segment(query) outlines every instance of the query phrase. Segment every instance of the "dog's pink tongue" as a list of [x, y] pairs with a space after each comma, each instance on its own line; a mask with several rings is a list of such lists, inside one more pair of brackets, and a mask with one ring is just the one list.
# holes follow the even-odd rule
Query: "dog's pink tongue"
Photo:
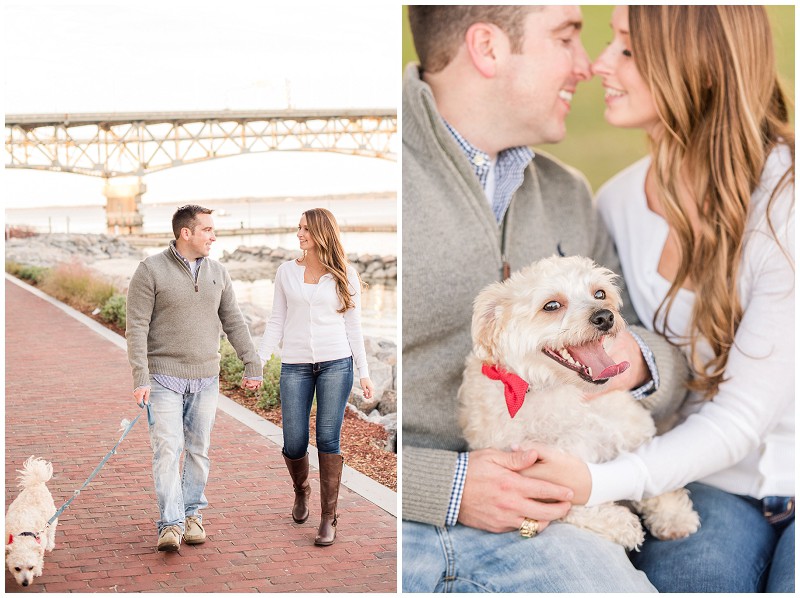
[[613, 377], [622, 373], [630, 367], [630, 363], [626, 361], [616, 364], [608, 355], [603, 348], [602, 340], [598, 340], [597, 342], [585, 344], [585, 345], [569, 347], [568, 351], [575, 360], [592, 369], [592, 380], [598, 380], [607, 379]]

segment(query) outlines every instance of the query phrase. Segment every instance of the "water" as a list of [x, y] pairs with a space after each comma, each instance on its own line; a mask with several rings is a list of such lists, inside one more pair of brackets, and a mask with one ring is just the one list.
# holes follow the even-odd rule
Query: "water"
[[[256, 227], [296, 226], [302, 212], [310, 208], [321, 207], [332, 211], [340, 225], [372, 224], [383, 225], [396, 223], [397, 205], [394, 197], [371, 198], [299, 198], [256, 200], [202, 201], [202, 205], [215, 210], [214, 218], [217, 230]], [[60, 207], [7, 209], [5, 213], [6, 225], [30, 227], [40, 233], [86, 233], [101, 234], [106, 232], [104, 206]], [[397, 341], [397, 300], [396, 285], [371, 284], [362, 294], [362, 325], [364, 334]], [[342, 241], [346, 252], [360, 254], [398, 255], [397, 236], [394, 232], [360, 233], [342, 233]], [[224, 251], [233, 252], [239, 245], [279, 247], [295, 249], [299, 246], [294, 233], [274, 235], [251, 235], [219, 236], [212, 246], [211, 257], [219, 260]], [[238, 300], [271, 309], [274, 288], [272, 279], [251, 281], [234, 281], [234, 287]], [[171, 233], [171, 216], [178, 206], [170, 204], [143, 204], [142, 209], [144, 222], [143, 229], [146, 233]], [[155, 246], [144, 249], [147, 254], [162, 251], [164, 246]]]

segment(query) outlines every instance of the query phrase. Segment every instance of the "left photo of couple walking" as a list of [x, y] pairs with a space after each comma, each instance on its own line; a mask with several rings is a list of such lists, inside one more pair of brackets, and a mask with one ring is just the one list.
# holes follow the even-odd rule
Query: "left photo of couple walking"
[[[368, 7], [369, 31], [330, 6], [270, 8], [236, 7], [143, 7], [131, 4], [38, 6], [30, 2], [8, 4], [5, 17], [20, 24], [35, 18], [44, 36], [40, 47], [24, 43], [23, 27], [4, 40], [14, 64], [8, 67], [5, 115], [5, 318], [6, 592], [396, 592], [397, 582], [397, 132], [395, 48], [396, 10]], [[141, 39], [97, 33], [118, 27], [149, 32]], [[60, 68], [50, 67], [56, 47]], [[258, 23], [272, 23], [269, 37]]]

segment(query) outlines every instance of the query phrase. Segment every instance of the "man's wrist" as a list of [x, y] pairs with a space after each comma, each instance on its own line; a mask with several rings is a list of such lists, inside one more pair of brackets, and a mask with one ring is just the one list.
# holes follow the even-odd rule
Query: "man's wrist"
[[462, 452], [458, 454], [454, 476], [452, 489], [445, 522], [448, 527], [457, 524], [466, 476], [469, 456], [469, 452]]
[[631, 391], [631, 393], [635, 399], [640, 400], [648, 396], [658, 390], [660, 380], [657, 367], [653, 353], [641, 337], [630, 328], [628, 331], [639, 347], [646, 365], [650, 373], [650, 379]]

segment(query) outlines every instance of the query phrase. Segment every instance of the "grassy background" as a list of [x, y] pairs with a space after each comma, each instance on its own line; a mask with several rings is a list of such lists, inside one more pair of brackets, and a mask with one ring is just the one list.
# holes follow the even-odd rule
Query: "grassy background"
[[[543, 149], [584, 172], [595, 190], [612, 175], [646, 154], [647, 148], [643, 131], [618, 129], [607, 124], [603, 117], [604, 104], [602, 87], [597, 77], [590, 81], [579, 84], [567, 122], [568, 133], [566, 139], [557, 145], [545, 145]], [[794, 6], [767, 6], [775, 39], [779, 71], [790, 98], [794, 101], [795, 48], [794, 43], [795, 15]], [[611, 38], [610, 21], [612, 6], [595, 6], [582, 6], [584, 21], [582, 41], [591, 59], [596, 58]], [[407, 19], [407, 9], [403, 6], [403, 65], [416, 59]]]

